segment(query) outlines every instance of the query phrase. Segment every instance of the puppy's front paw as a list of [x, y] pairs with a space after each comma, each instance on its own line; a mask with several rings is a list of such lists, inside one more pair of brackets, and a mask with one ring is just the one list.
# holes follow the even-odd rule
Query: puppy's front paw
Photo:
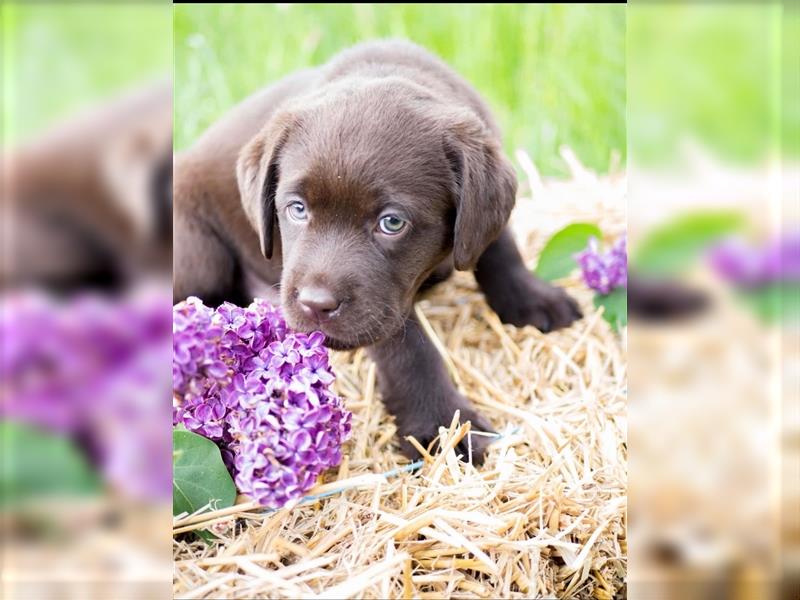
[[577, 302], [562, 289], [537, 279], [530, 273], [522, 272], [515, 275], [504, 294], [495, 294], [487, 300], [502, 322], [519, 327], [532, 325], [544, 333], [567, 327], [583, 316]]
[[[407, 440], [407, 436], [413, 436], [423, 448], [428, 448], [439, 435], [439, 427], [449, 427], [455, 410], [460, 410], [460, 423], [471, 422], [471, 431], [494, 432], [491, 424], [479, 413], [470, 407], [465, 399], [458, 396], [442, 406], [438, 406], [433, 414], [427, 412], [413, 415], [398, 415], [397, 422], [400, 447], [403, 454], [414, 460], [419, 459], [420, 455], [416, 447]], [[461, 455], [463, 461], [469, 461], [471, 452], [472, 463], [476, 465], [483, 464], [486, 451], [494, 438], [487, 436], [467, 434], [456, 447], [456, 453]], [[430, 452], [435, 453], [438, 449], [434, 447]]]

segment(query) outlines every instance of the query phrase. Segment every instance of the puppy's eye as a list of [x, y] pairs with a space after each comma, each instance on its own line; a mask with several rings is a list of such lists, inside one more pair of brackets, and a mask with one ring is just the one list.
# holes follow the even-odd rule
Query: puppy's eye
[[308, 213], [306, 207], [303, 202], [295, 201], [287, 206], [287, 212], [290, 218], [295, 221], [302, 222], [306, 221], [308, 218]]
[[393, 214], [382, 216], [379, 222], [379, 228], [381, 232], [387, 235], [396, 235], [400, 233], [405, 229], [407, 222], [398, 216]]

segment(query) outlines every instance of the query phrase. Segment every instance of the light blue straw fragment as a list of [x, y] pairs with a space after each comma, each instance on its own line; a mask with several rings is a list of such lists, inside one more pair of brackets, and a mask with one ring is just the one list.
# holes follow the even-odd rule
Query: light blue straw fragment
[[[405, 473], [416, 471], [424, 465], [424, 460], [419, 460], [406, 465], [389, 470], [381, 474], [386, 479]], [[354, 485], [346, 486], [323, 493], [305, 496], [300, 500], [298, 504], [302, 504], [314, 501], [328, 497], [359, 487], [359, 483]], [[499, 440], [505, 437], [519, 433], [521, 430], [520, 426], [503, 433], [486, 433], [486, 437], [493, 437]], [[274, 512], [279, 509], [267, 509], [262, 512], [267, 513]]]
[[[410, 464], [387, 471], [381, 474], [385, 478], [393, 477], [402, 473], [415, 471], [424, 465], [424, 460], [418, 460]], [[358, 483], [351, 486], [347, 486], [319, 494], [306, 496], [301, 499], [300, 503], [304, 503], [309, 502], [334, 495], [358, 487]]]

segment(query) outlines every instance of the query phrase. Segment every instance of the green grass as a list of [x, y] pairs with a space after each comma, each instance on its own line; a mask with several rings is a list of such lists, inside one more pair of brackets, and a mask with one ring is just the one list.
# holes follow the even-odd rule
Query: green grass
[[2, 3], [2, 25], [0, 29], [2, 49], [3, 117], [2, 129], [4, 142], [12, 142], [36, 132], [86, 106], [131, 85], [169, 75], [171, 69], [172, 47], [171, 6], [160, 3], [106, 4], [96, 3], [40, 3], [7, 1]]
[[174, 12], [175, 66], [175, 147], [184, 149], [210, 124], [239, 100], [298, 68], [324, 63], [339, 50], [369, 39], [396, 37], [409, 39], [440, 55], [479, 90], [490, 104], [503, 129], [508, 152], [524, 147], [545, 174], [563, 174], [567, 170], [557, 151], [562, 144], [570, 145], [585, 164], [600, 171], [607, 170], [613, 149], [625, 154], [626, 138], [625, 115], [625, 5], [175, 5]]

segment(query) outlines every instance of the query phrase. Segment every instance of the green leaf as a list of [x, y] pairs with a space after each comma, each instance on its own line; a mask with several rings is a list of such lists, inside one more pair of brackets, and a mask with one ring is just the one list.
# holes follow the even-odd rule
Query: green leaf
[[236, 496], [236, 487], [222, 459], [219, 448], [209, 439], [188, 431], [175, 429], [173, 433], [173, 514], [192, 513], [211, 503], [216, 509], [232, 506]]
[[740, 293], [741, 298], [750, 306], [763, 321], [772, 324], [795, 322], [800, 318], [800, 283], [780, 282], [754, 290], [745, 290]]
[[611, 326], [617, 332], [627, 325], [627, 288], [617, 288], [607, 295], [596, 294], [594, 300], [594, 305], [598, 308], [602, 306], [604, 309], [603, 317]]
[[540, 254], [539, 260], [535, 271], [536, 275], [545, 280], [550, 281], [564, 277], [570, 274], [578, 266], [573, 256], [587, 247], [588, 242], [591, 237], [602, 238], [602, 233], [596, 225], [587, 223], [575, 223], [567, 226], [555, 233], [548, 241]]
[[743, 229], [746, 221], [741, 213], [729, 211], [687, 213], [655, 229], [639, 243], [631, 254], [631, 263], [635, 269], [647, 275], [675, 275], [689, 268], [694, 260], [714, 242], [725, 236]]
[[1, 460], [0, 465], [0, 506], [6, 507], [44, 498], [59, 498], [94, 495], [102, 491], [102, 483], [99, 476], [89, 463], [84, 453], [66, 436], [47, 432], [25, 424], [12, 422], [1, 422], [0, 427]]

